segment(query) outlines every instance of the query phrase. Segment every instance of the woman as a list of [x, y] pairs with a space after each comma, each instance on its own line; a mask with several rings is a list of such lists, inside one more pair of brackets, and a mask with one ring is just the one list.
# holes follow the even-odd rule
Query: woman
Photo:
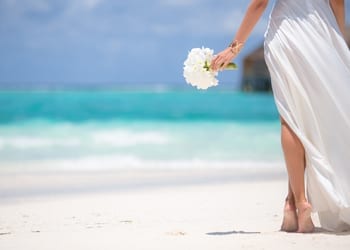
[[[281, 230], [291, 232], [309, 233], [314, 231], [314, 225], [311, 218], [311, 212], [318, 212], [321, 225], [324, 229], [335, 231], [350, 229], [350, 53], [343, 37], [345, 26], [344, 0], [276, 0], [265, 36], [264, 46], [266, 63], [270, 72], [274, 97], [280, 115], [281, 125], [281, 141], [289, 179], [288, 194], [285, 203], [283, 220]], [[266, 8], [269, 0], [252, 0], [242, 23], [232, 43], [215, 57], [211, 66], [213, 70], [222, 70], [240, 51], [252, 30]], [[305, 172], [306, 176], [307, 190], [304, 181]]]

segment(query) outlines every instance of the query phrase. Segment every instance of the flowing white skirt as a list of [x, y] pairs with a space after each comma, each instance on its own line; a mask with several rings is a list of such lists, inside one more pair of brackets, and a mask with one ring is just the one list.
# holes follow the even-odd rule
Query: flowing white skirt
[[326, 229], [334, 231], [346, 230], [350, 229], [350, 52], [341, 34], [328, 0], [277, 0], [270, 16], [270, 20], [265, 36], [265, 59], [271, 75], [273, 94], [278, 111], [301, 141], [305, 149], [306, 157], [306, 178], [308, 199], [319, 216], [321, 226]]

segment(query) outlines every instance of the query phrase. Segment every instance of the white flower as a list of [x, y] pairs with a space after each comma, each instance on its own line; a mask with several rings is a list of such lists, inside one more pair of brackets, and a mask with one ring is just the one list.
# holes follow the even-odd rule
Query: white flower
[[208, 48], [201, 47], [203, 49], [198, 48], [194, 48], [189, 52], [188, 57], [184, 63], [184, 76], [187, 83], [200, 89], [206, 89], [212, 86], [218, 86], [218, 81], [216, 78], [218, 72], [210, 70], [210, 66], [211, 62], [214, 56], [214, 51]]

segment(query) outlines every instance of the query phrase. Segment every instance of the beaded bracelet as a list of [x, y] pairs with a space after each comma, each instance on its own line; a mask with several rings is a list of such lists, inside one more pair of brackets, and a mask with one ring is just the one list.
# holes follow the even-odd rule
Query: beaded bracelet
[[236, 53], [237, 55], [244, 46], [244, 43], [242, 42], [240, 42], [236, 40], [232, 41], [234, 42], [231, 42], [229, 46], [227, 47], [229, 47], [231, 52], [236, 55]]

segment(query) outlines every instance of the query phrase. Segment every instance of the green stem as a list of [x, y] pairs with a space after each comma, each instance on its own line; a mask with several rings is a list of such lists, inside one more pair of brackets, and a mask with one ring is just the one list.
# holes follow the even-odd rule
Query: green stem
[[[236, 70], [238, 68], [236, 64], [232, 62], [230, 63], [226, 66], [225, 70]], [[208, 71], [210, 70], [210, 66], [207, 61], [206, 61], [204, 66], [202, 67]]]
[[236, 70], [238, 68], [236, 64], [232, 62], [228, 64], [225, 69], [228, 70]]

